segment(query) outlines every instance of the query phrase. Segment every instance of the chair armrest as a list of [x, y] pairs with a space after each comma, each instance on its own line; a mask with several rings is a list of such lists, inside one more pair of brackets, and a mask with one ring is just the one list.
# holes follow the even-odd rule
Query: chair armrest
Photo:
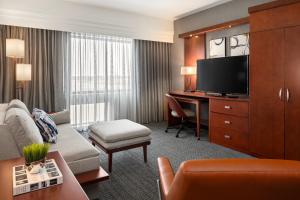
[[50, 114], [50, 115], [53, 119], [56, 125], [68, 123], [70, 123], [70, 112], [67, 110], [63, 110], [65, 111], [62, 111]]
[[158, 160], [158, 165], [160, 180], [161, 195], [163, 198], [161, 199], [165, 199], [171, 187], [174, 177], [174, 172], [172, 167], [168, 159], [163, 157], [159, 157]]

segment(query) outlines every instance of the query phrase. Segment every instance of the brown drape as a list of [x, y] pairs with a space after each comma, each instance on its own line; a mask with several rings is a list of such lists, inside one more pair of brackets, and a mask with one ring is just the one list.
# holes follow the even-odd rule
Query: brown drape
[[[32, 81], [26, 82], [24, 92], [24, 101], [30, 110], [35, 107], [43, 109], [49, 112], [58, 111], [65, 108], [65, 103], [63, 91], [63, 76], [65, 53], [66, 48], [65, 45], [69, 37], [69, 33], [58, 31], [11, 26], [0, 25], [0, 102], [8, 102], [12, 99], [18, 97], [16, 94], [15, 63], [27, 63], [32, 65]], [[16, 38], [25, 40], [25, 59], [15, 59], [6, 57], [5, 53], [6, 45], [6, 38]]]
[[151, 41], [139, 40], [134, 40], [134, 62], [135, 68], [137, 72], [137, 106], [137, 121], [142, 123], [157, 122], [164, 120], [164, 94], [169, 92], [170, 87], [171, 83], [170, 81], [171, 77], [170, 66], [170, 52], [171, 44], [169, 43]]

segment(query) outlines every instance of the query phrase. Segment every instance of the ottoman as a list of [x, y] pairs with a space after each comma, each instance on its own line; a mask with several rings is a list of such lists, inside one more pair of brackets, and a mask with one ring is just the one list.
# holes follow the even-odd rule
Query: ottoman
[[113, 153], [139, 147], [143, 147], [144, 162], [147, 162], [147, 147], [151, 142], [151, 136], [150, 138], [151, 130], [144, 126], [126, 119], [121, 119], [123, 120], [118, 120], [102, 122], [97, 122], [89, 126], [90, 131], [89, 138], [94, 146], [96, 145], [100, 148], [106, 153], [108, 154], [108, 168], [110, 173], [112, 170], [112, 157]]

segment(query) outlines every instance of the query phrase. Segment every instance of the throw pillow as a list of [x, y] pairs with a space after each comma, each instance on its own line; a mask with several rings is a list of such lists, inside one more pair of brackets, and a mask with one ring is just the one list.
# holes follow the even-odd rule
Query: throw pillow
[[40, 109], [35, 108], [33, 111], [32, 115], [38, 128], [39, 128], [41, 134], [45, 142], [54, 143], [56, 143], [57, 139], [57, 135], [58, 133], [56, 125], [49, 115], [44, 111]]

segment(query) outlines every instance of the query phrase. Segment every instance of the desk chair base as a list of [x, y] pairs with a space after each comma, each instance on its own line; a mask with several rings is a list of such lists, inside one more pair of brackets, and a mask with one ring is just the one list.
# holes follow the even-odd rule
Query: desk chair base
[[[188, 121], [182, 121], [182, 123], [178, 126], [180, 127], [176, 126], [170, 127], [168, 126], [165, 131], [165, 133], [168, 133], [168, 130], [171, 129], [178, 129], [177, 134], [176, 132], [176, 137], [178, 138], [180, 133], [183, 129], [187, 127], [187, 128], [194, 129], [195, 135], [196, 136], [197, 136], [197, 132], [195, 128], [192, 128], [187, 125], [189, 125]], [[200, 140], [200, 138], [197, 139]]]

